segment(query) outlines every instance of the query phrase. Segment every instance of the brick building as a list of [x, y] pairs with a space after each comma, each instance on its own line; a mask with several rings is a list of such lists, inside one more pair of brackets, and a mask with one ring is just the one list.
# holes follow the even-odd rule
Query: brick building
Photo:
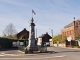
[[67, 37], [71, 37], [72, 40], [75, 40], [78, 36], [79, 38], [80, 32], [80, 20], [74, 20], [74, 21], [67, 25], [66, 25], [62, 31], [62, 36], [65, 36], [67, 39]]

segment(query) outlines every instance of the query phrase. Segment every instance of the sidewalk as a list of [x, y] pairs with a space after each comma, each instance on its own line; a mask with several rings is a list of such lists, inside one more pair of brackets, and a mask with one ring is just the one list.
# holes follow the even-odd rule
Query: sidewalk
[[76, 49], [80, 50], [80, 48], [75, 48], [69, 47], [65, 47], [53, 46], [54, 47], [64, 48], [71, 49]]

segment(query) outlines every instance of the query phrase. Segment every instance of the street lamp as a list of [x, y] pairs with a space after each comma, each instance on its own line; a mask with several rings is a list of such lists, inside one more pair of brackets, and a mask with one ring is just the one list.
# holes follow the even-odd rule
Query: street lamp
[[49, 28], [51, 30], [52, 38], [53, 36], [53, 29]]
[[[52, 37], [53, 39], [53, 29], [49, 28], [51, 31]], [[52, 38], [52, 43], [54, 47], [54, 42]]]

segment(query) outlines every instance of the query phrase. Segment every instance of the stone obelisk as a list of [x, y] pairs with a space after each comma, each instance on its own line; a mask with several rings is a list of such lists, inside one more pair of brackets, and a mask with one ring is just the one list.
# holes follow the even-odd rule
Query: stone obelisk
[[35, 41], [36, 41], [35, 36], [35, 23], [33, 21], [35, 20], [32, 18], [30, 23], [30, 27], [29, 38], [29, 43], [27, 47], [27, 48], [29, 52], [36, 51], [37, 49], [37, 47]]

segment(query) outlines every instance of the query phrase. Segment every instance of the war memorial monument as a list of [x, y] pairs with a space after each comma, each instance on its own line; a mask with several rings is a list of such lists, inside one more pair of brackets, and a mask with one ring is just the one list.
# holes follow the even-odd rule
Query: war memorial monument
[[[30, 24], [30, 25], [29, 38], [29, 42], [28, 46], [25, 47], [25, 53], [33, 53], [35, 50], [37, 52], [38, 51], [42, 52], [44, 49], [45, 48], [39, 47], [38, 46], [35, 41], [36, 41], [35, 36], [35, 26], [34, 19], [32, 17]], [[46, 52], [47, 52], [47, 50], [43, 51]]]

